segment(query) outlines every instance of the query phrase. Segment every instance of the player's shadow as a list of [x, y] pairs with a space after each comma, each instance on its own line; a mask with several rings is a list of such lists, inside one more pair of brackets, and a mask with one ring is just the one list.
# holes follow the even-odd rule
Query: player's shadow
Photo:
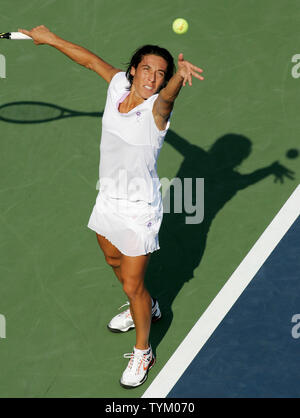
[[[227, 134], [217, 139], [207, 152], [198, 146], [191, 144], [171, 130], [167, 134], [166, 141], [178, 151], [184, 158], [176, 176], [182, 181], [183, 197], [184, 193], [184, 179], [192, 178], [195, 184], [197, 178], [204, 178], [204, 218], [202, 222], [197, 224], [186, 224], [186, 216], [192, 216], [184, 211], [180, 213], [165, 213], [159, 235], [160, 251], [154, 252], [151, 256], [146, 275], [146, 285], [151, 295], [158, 298], [163, 316], [161, 320], [151, 328], [150, 342], [154, 351], [171, 326], [173, 317], [172, 306], [173, 302], [185, 283], [194, 277], [194, 271], [199, 265], [204, 255], [208, 233], [214, 218], [224, 205], [236, 195], [238, 191], [255, 184], [270, 175], [274, 175], [276, 180], [283, 182], [284, 176], [293, 179], [292, 172], [277, 161], [266, 167], [260, 168], [249, 174], [240, 174], [236, 168], [251, 154], [251, 141], [244, 136], [235, 134]], [[194, 184], [193, 191], [193, 205], [197, 202], [196, 189]], [[172, 203], [174, 194], [172, 185], [168, 194]], [[230, 230], [224, 232], [230, 237]], [[184, 209], [184, 203], [182, 198], [182, 206]], [[209, 280], [208, 276], [205, 280]]]

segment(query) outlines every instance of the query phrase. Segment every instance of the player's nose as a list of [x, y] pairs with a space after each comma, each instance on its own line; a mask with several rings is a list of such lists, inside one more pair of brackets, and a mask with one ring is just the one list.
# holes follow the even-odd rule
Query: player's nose
[[150, 72], [148, 78], [149, 82], [153, 83], [154, 81], [155, 83], [156, 77], [155, 72]]

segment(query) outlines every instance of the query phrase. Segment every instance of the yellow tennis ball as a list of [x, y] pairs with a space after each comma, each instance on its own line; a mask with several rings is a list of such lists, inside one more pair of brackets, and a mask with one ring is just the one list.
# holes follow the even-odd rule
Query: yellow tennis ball
[[187, 32], [188, 28], [188, 23], [185, 19], [181, 18], [176, 18], [178, 19], [175, 19], [172, 25], [173, 31], [178, 34], [183, 34]]

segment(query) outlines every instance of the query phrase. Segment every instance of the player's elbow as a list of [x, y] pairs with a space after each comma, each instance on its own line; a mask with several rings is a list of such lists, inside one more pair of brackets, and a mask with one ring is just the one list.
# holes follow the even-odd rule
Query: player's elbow
[[84, 67], [90, 70], [94, 71], [94, 68], [92, 62], [88, 62], [84, 64]]
[[97, 71], [97, 69], [99, 65], [99, 61], [100, 61], [98, 57], [94, 56], [94, 57], [89, 56], [88, 59], [84, 65], [87, 69], [89, 69], [93, 71]]

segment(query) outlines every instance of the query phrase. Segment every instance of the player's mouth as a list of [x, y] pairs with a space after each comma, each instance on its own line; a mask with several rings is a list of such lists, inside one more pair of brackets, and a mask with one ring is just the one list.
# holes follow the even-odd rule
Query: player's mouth
[[149, 91], [152, 91], [154, 89], [152, 87], [148, 86], [145, 85], [144, 88], [145, 88]]

